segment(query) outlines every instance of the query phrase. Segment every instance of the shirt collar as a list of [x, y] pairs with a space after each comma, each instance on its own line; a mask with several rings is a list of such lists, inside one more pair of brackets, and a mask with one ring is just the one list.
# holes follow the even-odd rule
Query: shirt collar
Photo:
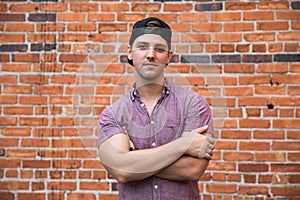
[[[169, 81], [165, 78], [163, 87], [164, 85], [162, 96], [163, 98], [166, 94], [167, 96], [170, 92], [170, 85]], [[131, 89], [130, 93], [130, 97], [133, 102], [136, 98], [140, 98], [139, 97], [137, 93], [136, 87], [136, 83], [134, 83]]]

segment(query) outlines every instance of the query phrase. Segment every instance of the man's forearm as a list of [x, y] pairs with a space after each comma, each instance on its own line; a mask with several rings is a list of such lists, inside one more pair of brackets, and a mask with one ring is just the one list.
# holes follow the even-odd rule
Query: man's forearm
[[[101, 145], [99, 149], [101, 153], [100, 155], [101, 161], [118, 180], [118, 176], [124, 181], [136, 180], [143, 179], [155, 174], [159, 171], [172, 164], [185, 153], [185, 151], [191, 140], [187, 138], [179, 138], [169, 143], [159, 147], [151, 149], [138, 150], [134, 151], [129, 151], [119, 147], [115, 142], [106, 142]], [[117, 136], [122, 138], [122, 135]]]
[[207, 167], [209, 162], [207, 159], [202, 159], [196, 158], [189, 156], [185, 155], [181, 157], [176, 161], [167, 167], [155, 174], [155, 176], [166, 179], [171, 180], [177, 181], [198, 180], [202, 175], [205, 171]]

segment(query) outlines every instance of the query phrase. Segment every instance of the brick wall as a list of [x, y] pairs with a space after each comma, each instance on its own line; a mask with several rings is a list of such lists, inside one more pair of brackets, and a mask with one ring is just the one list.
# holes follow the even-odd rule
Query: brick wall
[[116, 182], [106, 173], [97, 157], [97, 118], [103, 109], [126, 91], [132, 82], [132, 69], [126, 62], [126, 51], [129, 32], [135, 20], [150, 16], [157, 16], [167, 21], [175, 31], [173, 41], [174, 57], [167, 71], [169, 78], [202, 94], [212, 106], [215, 126], [215, 135], [218, 140], [213, 158], [206, 173], [202, 176], [199, 185], [203, 199], [295, 199], [300, 197], [300, 118], [300, 45], [300, 1], [249, 1], [179, 0], [175, 1], [139, 0], [106, 0], [89, 1], [51, 0], [47, 1], [31, 0], [21, 0], [9, 1], [3, 0], [0, 4], [0, 52], [1, 68], [0, 81], [1, 85], [0, 106], [0, 199], [69, 199], [117, 199]]

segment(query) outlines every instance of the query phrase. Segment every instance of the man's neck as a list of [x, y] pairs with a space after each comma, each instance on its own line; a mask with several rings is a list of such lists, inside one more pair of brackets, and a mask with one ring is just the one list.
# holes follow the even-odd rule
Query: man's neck
[[141, 86], [137, 87], [137, 92], [141, 99], [149, 101], [153, 100], [157, 100], [161, 95], [163, 90], [163, 84], [151, 83], [147, 84], [145, 84]]

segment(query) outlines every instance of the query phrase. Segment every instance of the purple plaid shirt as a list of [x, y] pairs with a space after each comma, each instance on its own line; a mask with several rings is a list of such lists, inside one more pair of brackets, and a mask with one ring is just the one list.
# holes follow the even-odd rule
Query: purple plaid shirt
[[[144, 104], [140, 100], [134, 87], [126, 94], [117, 101], [103, 111], [100, 117], [99, 124], [99, 137], [98, 144], [100, 145], [110, 137], [116, 134], [124, 133], [122, 126], [126, 126], [130, 138], [137, 150], [153, 148], [167, 143], [181, 136], [181, 133], [193, 130], [204, 125], [208, 125], [209, 127], [207, 132], [213, 135], [213, 127], [211, 113], [209, 106], [203, 97], [188, 90], [167, 81], [165, 81], [163, 92], [152, 112], [150, 117]], [[124, 183], [118, 183], [119, 197], [120, 200], [195, 200], [199, 200], [199, 191], [197, 181], [174, 181], [159, 178], [155, 176], [152, 176], [143, 180]]]

